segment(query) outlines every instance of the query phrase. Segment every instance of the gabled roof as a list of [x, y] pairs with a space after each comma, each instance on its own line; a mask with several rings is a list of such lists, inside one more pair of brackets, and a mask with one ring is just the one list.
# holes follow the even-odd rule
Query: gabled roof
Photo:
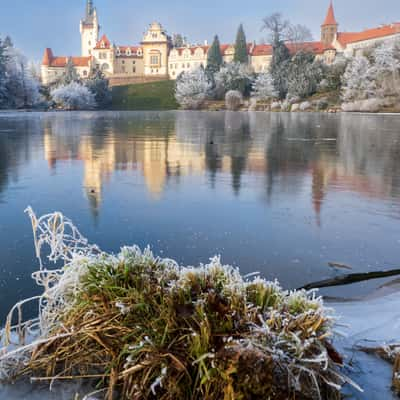
[[69, 59], [71, 59], [74, 67], [89, 67], [92, 57], [77, 57], [53, 56], [51, 49], [46, 49], [45, 54], [42, 61], [42, 65], [50, 67], [63, 68], [67, 65]]
[[[323, 44], [323, 43], [319, 41], [314, 42], [292, 43], [285, 43], [285, 45], [288, 49], [291, 54], [295, 54], [299, 51], [306, 51], [310, 52], [314, 54], [322, 54], [328, 50], [335, 50], [333, 46], [327, 46]], [[259, 44], [254, 46], [251, 53], [252, 56], [272, 56], [273, 52], [273, 47], [269, 44]]]
[[400, 23], [393, 23], [393, 24], [381, 26], [381, 27], [370, 29], [359, 32], [339, 32], [337, 35], [337, 39], [339, 43], [343, 46], [345, 46], [352, 43], [369, 40], [371, 39], [382, 38], [387, 36], [391, 36], [396, 34], [400, 34]]
[[104, 33], [100, 40], [96, 43], [96, 45], [95, 49], [109, 49], [111, 48], [111, 44], [109, 40], [105, 34]]
[[54, 58], [53, 53], [51, 48], [46, 48], [44, 54], [42, 61], [42, 65], [46, 66], [50, 66], [51, 63], [53, 58]]
[[269, 56], [273, 54], [273, 49], [272, 45], [268, 44], [257, 44], [259, 45], [254, 45], [251, 55], [254, 56]]
[[333, 25], [338, 25], [335, 16], [332, 2], [331, 0], [328, 10], [324, 23], [323, 22], [322, 26]]

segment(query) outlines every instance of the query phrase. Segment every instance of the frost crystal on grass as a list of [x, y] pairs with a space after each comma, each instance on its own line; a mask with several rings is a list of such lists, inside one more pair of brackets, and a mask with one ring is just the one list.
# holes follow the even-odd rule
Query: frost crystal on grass
[[[10, 312], [5, 331], [6, 342], [0, 360], [0, 371], [2, 379], [29, 376], [35, 380], [95, 379], [109, 400], [117, 393], [120, 399], [205, 399], [265, 398], [340, 399], [340, 385], [351, 382], [337, 369], [342, 360], [330, 343], [334, 321], [315, 292], [285, 292], [276, 281], [270, 282], [259, 277], [244, 279], [238, 269], [221, 263], [219, 256], [198, 267], [180, 267], [174, 260], [156, 258], [147, 247], [143, 252], [136, 246], [122, 248], [118, 255], [107, 254], [89, 243], [68, 219], [56, 212], [39, 218], [28, 208], [32, 222], [37, 257], [40, 261], [40, 270], [32, 275], [43, 290], [42, 295], [28, 301], [39, 301], [39, 316], [32, 321], [23, 322], [21, 309], [26, 302], [19, 302]], [[49, 262], [64, 264], [48, 270], [42, 258], [44, 246], [49, 246]], [[36, 333], [26, 345], [25, 336]], [[12, 325], [14, 314], [17, 315], [17, 325]]]

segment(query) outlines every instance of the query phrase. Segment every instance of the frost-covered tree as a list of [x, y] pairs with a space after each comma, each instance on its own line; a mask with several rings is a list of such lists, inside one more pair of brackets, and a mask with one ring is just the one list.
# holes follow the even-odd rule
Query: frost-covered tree
[[240, 91], [243, 95], [247, 95], [251, 92], [251, 87], [254, 75], [252, 71], [248, 65], [233, 62], [225, 65], [215, 75], [215, 81], [218, 94], [224, 96], [227, 91], [231, 90], [236, 90]]
[[248, 62], [248, 58], [247, 43], [245, 34], [242, 23], [241, 25], [240, 23], [237, 33], [235, 45], [234, 62], [245, 64], [249, 63]]
[[7, 105], [8, 100], [6, 83], [7, 81], [6, 71], [7, 71], [6, 67], [8, 62], [7, 49], [7, 47], [4, 41], [0, 38], [0, 108], [5, 108]]
[[273, 79], [271, 73], [260, 73], [257, 77], [253, 83], [252, 87], [252, 91], [251, 96], [259, 100], [268, 100], [272, 98], [277, 98], [278, 94], [275, 88]]
[[287, 75], [287, 80], [288, 96], [293, 97], [306, 98], [314, 94], [317, 90], [319, 84], [323, 77], [323, 65], [319, 62], [315, 60], [315, 56], [308, 52], [299, 51], [292, 59], [288, 68]]
[[96, 66], [91, 72], [88, 79], [85, 82], [85, 86], [94, 94], [97, 107], [101, 108], [105, 108], [110, 104], [111, 100], [111, 91], [109, 87], [109, 82], [99, 67]]
[[54, 102], [59, 106], [67, 110], [83, 110], [92, 109], [96, 107], [95, 96], [87, 87], [77, 82], [72, 82], [69, 84], [64, 86], [60, 86], [56, 88], [51, 91], [51, 96]]
[[64, 74], [57, 83], [57, 85], [61, 85], [64, 86], [68, 85], [73, 82], [77, 82], [78, 83], [80, 82], [80, 78], [74, 66], [73, 61], [71, 57], [69, 57], [66, 64]]
[[345, 101], [361, 100], [376, 96], [376, 91], [377, 87], [376, 82], [376, 69], [372, 66], [367, 58], [363, 56], [359, 56], [354, 58], [350, 61], [342, 78], [342, 96]]
[[221, 53], [220, 42], [218, 36], [216, 35], [210, 48], [207, 55], [207, 72], [213, 74], [219, 71], [223, 63], [223, 58]]
[[6, 87], [8, 102], [7, 106], [10, 108], [26, 108], [35, 106], [40, 101], [41, 97], [39, 92], [40, 86], [39, 81], [32, 71], [31, 65], [23, 54], [19, 50], [12, 47], [7, 47], [6, 50], [7, 57], [6, 68]]
[[172, 46], [177, 48], [182, 47], [185, 45], [186, 41], [186, 37], [185, 37], [181, 34], [177, 33], [179, 34], [174, 34], [172, 38]]
[[189, 71], [184, 73], [179, 76], [176, 82], [175, 95], [176, 99], [183, 109], [199, 109], [206, 99], [212, 86], [203, 68], [199, 68], [193, 71]]
[[392, 42], [393, 43], [385, 43], [375, 48], [372, 54], [373, 62], [373, 67], [375, 70], [377, 93], [377, 97], [382, 97], [400, 95], [400, 59], [397, 52], [397, 44]]

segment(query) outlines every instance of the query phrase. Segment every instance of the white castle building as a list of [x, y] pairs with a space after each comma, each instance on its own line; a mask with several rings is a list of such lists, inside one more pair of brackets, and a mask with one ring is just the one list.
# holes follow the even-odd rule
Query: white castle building
[[[210, 46], [206, 44], [202, 45], [189, 45], [178, 48], [172, 46], [172, 41], [160, 23], [155, 22], [150, 25], [145, 33], [139, 45], [113, 45], [106, 35], [99, 36], [100, 30], [98, 14], [92, 0], [87, 0], [85, 16], [80, 23], [81, 45], [81, 55], [76, 57], [62, 56], [55, 56], [49, 47], [45, 51], [41, 68], [42, 82], [46, 85], [58, 80], [64, 73], [67, 64], [70, 59], [82, 79], [88, 76], [92, 67], [97, 66], [104, 72], [107, 77], [123, 82], [129, 80], [137, 81], [149, 79], [175, 79], [180, 73], [207, 65], [207, 54]], [[297, 51], [301, 48], [312, 52], [327, 63], [332, 63], [338, 54], [349, 56], [360, 54], [363, 50], [381, 42], [394, 40], [400, 36], [400, 22], [358, 32], [340, 32], [334, 13], [333, 5], [331, 1], [325, 20], [321, 26], [321, 37], [320, 41], [292, 44], [287, 44], [290, 51]], [[268, 44], [258, 44], [252, 43], [248, 45], [249, 63], [255, 72], [262, 72], [268, 70], [272, 57], [272, 46]], [[225, 62], [229, 62], [233, 60], [235, 48], [233, 44], [222, 44], [221, 53]]]

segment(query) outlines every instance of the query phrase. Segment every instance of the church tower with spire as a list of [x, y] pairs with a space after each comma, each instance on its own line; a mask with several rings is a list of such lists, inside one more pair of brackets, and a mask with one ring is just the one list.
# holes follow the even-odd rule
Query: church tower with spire
[[86, 5], [85, 17], [81, 20], [80, 24], [81, 42], [81, 55], [86, 57], [92, 55], [92, 49], [95, 47], [99, 37], [99, 31], [100, 29], [98, 21], [97, 13], [96, 9], [93, 4], [93, 0], [87, 0]]
[[334, 41], [336, 37], [338, 30], [338, 24], [335, 18], [334, 10], [332, 0], [331, 0], [325, 20], [321, 27], [321, 42], [326, 46], [327, 46], [331, 45]]

